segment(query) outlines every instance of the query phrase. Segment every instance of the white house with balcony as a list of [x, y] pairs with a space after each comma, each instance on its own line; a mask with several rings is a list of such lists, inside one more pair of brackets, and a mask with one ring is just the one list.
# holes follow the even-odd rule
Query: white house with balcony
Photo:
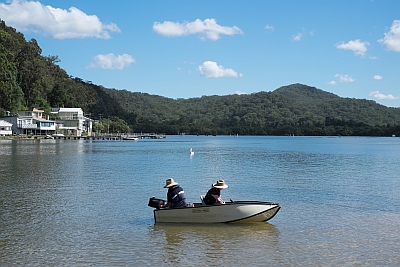
[[84, 111], [80, 108], [52, 108], [51, 113], [56, 117], [57, 127], [57, 131], [64, 134], [69, 135], [82, 136], [83, 132], [90, 136], [92, 131], [92, 120], [84, 116]]
[[18, 113], [12, 116], [8, 116], [2, 117], [0, 119], [8, 122], [12, 124], [12, 134], [19, 134], [30, 135], [28, 134], [37, 135], [42, 135], [51, 134], [55, 133], [56, 127], [55, 121], [51, 120], [45, 118], [43, 110], [35, 109], [31, 110], [24, 110], [18, 111]]
[[13, 124], [9, 122], [2, 120], [0, 120], [0, 135], [12, 135], [12, 128]]

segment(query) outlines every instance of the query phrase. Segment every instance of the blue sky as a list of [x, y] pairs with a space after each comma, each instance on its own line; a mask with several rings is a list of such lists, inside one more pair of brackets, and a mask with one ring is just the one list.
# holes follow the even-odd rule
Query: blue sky
[[141, 92], [173, 98], [187, 98], [211, 95], [249, 94], [262, 91], [272, 91], [280, 87], [294, 83], [306, 84], [345, 97], [373, 100], [388, 107], [400, 107], [400, 0], [303, 0], [254, 0], [250, 1], [232, 0], [173, 1], [161, 0], [134, 1], [130, 0], [108, 1], [101, 0], [27, 1], [0, 1], [0, 19], [24, 34], [27, 40], [35, 38], [42, 49], [42, 55], [59, 56], [59, 64], [68, 74], [107, 88], [124, 89], [134, 92]]

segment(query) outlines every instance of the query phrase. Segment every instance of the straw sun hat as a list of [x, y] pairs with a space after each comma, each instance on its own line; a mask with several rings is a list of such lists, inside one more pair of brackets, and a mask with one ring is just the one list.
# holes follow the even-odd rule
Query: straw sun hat
[[225, 184], [224, 180], [218, 180], [214, 185], [213, 183], [213, 187], [222, 189], [224, 188], [228, 188], [228, 186], [229, 185]]
[[172, 186], [179, 184], [175, 182], [173, 178], [168, 178], [166, 181], [166, 186], [165, 184], [164, 188], [168, 188]]

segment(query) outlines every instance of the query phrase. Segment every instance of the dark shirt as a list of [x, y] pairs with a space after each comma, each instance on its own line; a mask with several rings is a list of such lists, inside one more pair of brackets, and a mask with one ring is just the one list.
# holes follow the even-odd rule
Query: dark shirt
[[168, 189], [167, 196], [167, 202], [170, 202], [171, 204], [171, 208], [184, 207], [186, 207], [187, 204], [186, 199], [184, 192], [184, 190], [178, 185], [174, 185]]
[[218, 195], [219, 198], [220, 196], [220, 192], [221, 190], [217, 188], [212, 187], [207, 193], [204, 198], [204, 201], [206, 205], [215, 205], [217, 201], [212, 195]]

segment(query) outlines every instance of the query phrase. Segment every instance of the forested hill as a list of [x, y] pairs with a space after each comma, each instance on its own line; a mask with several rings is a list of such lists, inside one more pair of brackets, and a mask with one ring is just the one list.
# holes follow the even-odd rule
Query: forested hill
[[396, 134], [400, 136], [400, 109], [386, 107], [369, 100], [345, 98], [306, 85], [296, 84], [281, 87], [275, 90], [265, 85], [266, 91], [247, 95], [208, 96], [186, 99], [173, 99], [145, 93], [131, 92], [124, 90], [108, 89], [69, 75], [56, 64], [60, 61], [57, 56], [43, 56], [39, 44], [33, 39], [26, 41], [23, 35], [0, 20], [0, 116], [5, 115], [7, 110], [15, 114], [16, 110], [37, 108], [44, 109], [46, 113], [50, 113], [50, 107], [81, 107], [87, 115], [96, 120], [103, 118], [101, 126], [110, 121], [115, 131], [124, 132], [157, 132], [171, 134], [184, 133], [197, 134], [283, 135], [291, 134], [300, 135], [368, 135], [379, 136]]
[[136, 114], [129, 118], [136, 120], [129, 122], [140, 129], [144, 128], [162, 132], [173, 133], [183, 132], [195, 134], [242, 134], [263, 135], [267, 134], [282, 135], [288, 134], [307, 135], [371, 135], [375, 136], [397, 134], [400, 123], [400, 108], [389, 108], [378, 104], [374, 101], [357, 99], [343, 98], [316, 88], [298, 84], [283, 87], [271, 92], [262, 92], [246, 95], [206, 96], [200, 98], [182, 99], [175, 100], [158, 96], [110, 89], [104, 89], [112, 100], [118, 102], [126, 112]]
[[295, 100], [299, 103], [303, 103], [306, 104], [314, 102], [322, 102], [335, 99], [340, 99], [340, 97], [332, 93], [327, 92], [317, 89], [317, 88], [299, 84], [295, 84], [293, 85], [280, 87], [279, 89], [275, 90], [275, 92]]

